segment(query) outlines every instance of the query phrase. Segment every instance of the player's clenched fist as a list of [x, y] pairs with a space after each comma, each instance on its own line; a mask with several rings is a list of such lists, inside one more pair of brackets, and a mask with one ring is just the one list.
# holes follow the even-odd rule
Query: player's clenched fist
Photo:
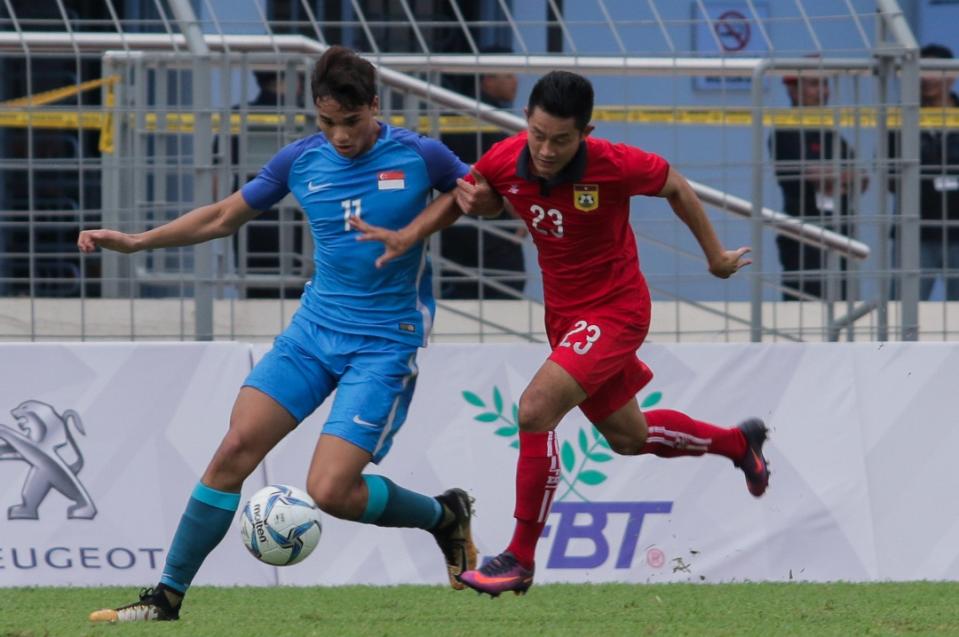
[[87, 230], [81, 232], [78, 238], [77, 245], [82, 253], [91, 253], [98, 247], [122, 253], [132, 253], [139, 249], [138, 242], [135, 236], [114, 230], [103, 229]]
[[503, 209], [503, 199], [488, 183], [482, 174], [471, 166], [469, 175], [474, 179], [472, 183], [463, 178], [457, 179], [457, 186], [454, 192], [454, 197], [459, 208], [466, 214], [487, 217], [496, 217]]

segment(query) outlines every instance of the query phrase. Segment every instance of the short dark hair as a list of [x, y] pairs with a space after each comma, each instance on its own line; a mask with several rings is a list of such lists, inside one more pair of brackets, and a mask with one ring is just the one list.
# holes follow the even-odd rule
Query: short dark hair
[[938, 44], [930, 44], [923, 47], [920, 51], [920, 58], [929, 58], [952, 59], [954, 56], [952, 50], [946, 46]]
[[325, 98], [332, 98], [348, 111], [372, 104], [376, 96], [376, 72], [372, 64], [347, 47], [336, 45], [327, 49], [315, 64], [311, 77], [311, 86], [314, 103]]
[[585, 77], [566, 71], [552, 71], [538, 80], [530, 94], [527, 107], [530, 116], [537, 107], [553, 116], [560, 118], [574, 118], [576, 129], [583, 131], [591, 119], [594, 96], [592, 85]]

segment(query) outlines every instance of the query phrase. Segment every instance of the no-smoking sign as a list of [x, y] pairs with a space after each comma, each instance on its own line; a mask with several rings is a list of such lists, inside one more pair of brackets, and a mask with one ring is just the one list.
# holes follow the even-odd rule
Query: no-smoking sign
[[[760, 37], [761, 24], [770, 17], [768, 3], [762, 0], [724, 0], [705, 0], [696, 4], [692, 9], [695, 26], [693, 37], [696, 50], [705, 57], [765, 56], [769, 53], [765, 38]], [[698, 90], [749, 90], [751, 86], [751, 77], [703, 75], [693, 78], [693, 87]]]
[[751, 33], [750, 21], [742, 13], [736, 10], [726, 10], [714, 22], [713, 27], [718, 38], [720, 45], [725, 52], [735, 52], [743, 50], [749, 44]]

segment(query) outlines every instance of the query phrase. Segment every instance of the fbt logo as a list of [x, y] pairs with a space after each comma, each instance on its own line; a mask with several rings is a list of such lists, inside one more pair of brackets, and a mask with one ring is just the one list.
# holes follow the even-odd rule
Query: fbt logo
[[51, 405], [35, 400], [26, 400], [10, 412], [16, 421], [18, 430], [0, 423], [0, 460], [23, 462], [29, 466], [21, 491], [21, 502], [7, 508], [8, 520], [39, 520], [38, 508], [52, 489], [58, 491], [74, 503], [67, 510], [66, 517], [72, 519], [92, 519], [98, 514], [94, 503], [78, 477], [85, 461], [68, 425], [70, 422], [79, 434], [86, 435], [79, 414], [72, 410], [66, 410], [60, 415]]
[[[545, 526], [542, 538], [553, 537], [546, 569], [589, 569], [602, 567], [610, 559], [611, 548], [618, 545], [613, 566], [617, 569], [628, 569], [632, 566], [644, 521], [648, 515], [663, 515], [671, 513], [674, 502], [662, 501], [645, 502], [558, 502], [553, 505], [551, 514], [560, 516], [557, 524]], [[611, 516], [626, 516], [624, 529], [621, 537], [609, 537], [607, 529]], [[575, 542], [580, 549], [585, 545], [593, 547], [589, 554], [572, 554], [571, 545]], [[657, 561], [646, 559], [650, 565], [656, 567]]]

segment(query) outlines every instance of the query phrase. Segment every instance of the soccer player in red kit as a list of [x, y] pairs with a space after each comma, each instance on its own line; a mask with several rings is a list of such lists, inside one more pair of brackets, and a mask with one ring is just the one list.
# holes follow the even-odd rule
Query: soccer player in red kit
[[[720, 427], [672, 410], [640, 411], [635, 395], [652, 379], [652, 372], [635, 354], [648, 333], [651, 315], [650, 293], [639, 267], [635, 238], [629, 224], [629, 202], [632, 195], [663, 196], [699, 242], [713, 275], [726, 279], [751, 262], [744, 256], [750, 249], [725, 250], [699, 201], [686, 180], [661, 157], [634, 147], [589, 136], [594, 93], [588, 80], [570, 72], [554, 71], [541, 78], [532, 90], [526, 111], [528, 130], [498, 143], [476, 163], [470, 180], [460, 180], [455, 198], [464, 213], [486, 215], [500, 210], [504, 198], [525, 221], [536, 244], [543, 276], [547, 332], [552, 353], [522, 394], [519, 404], [520, 446], [516, 481], [515, 532], [507, 549], [480, 568], [462, 573], [461, 582], [492, 597], [506, 591], [524, 593], [533, 582], [535, 545], [542, 532], [561, 473], [555, 430], [563, 416], [577, 405], [605, 437], [614, 451], [624, 455], [653, 454], [662, 457], [695, 456], [710, 453], [727, 457], [744, 472], [749, 492], [759, 498], [768, 487], [769, 471], [762, 450], [768, 430], [760, 419], [748, 419], [735, 428]], [[381, 261], [387, 261], [449, 221], [422, 214], [408, 226], [395, 233], [356, 222], [366, 240], [380, 240], [387, 246]]]

